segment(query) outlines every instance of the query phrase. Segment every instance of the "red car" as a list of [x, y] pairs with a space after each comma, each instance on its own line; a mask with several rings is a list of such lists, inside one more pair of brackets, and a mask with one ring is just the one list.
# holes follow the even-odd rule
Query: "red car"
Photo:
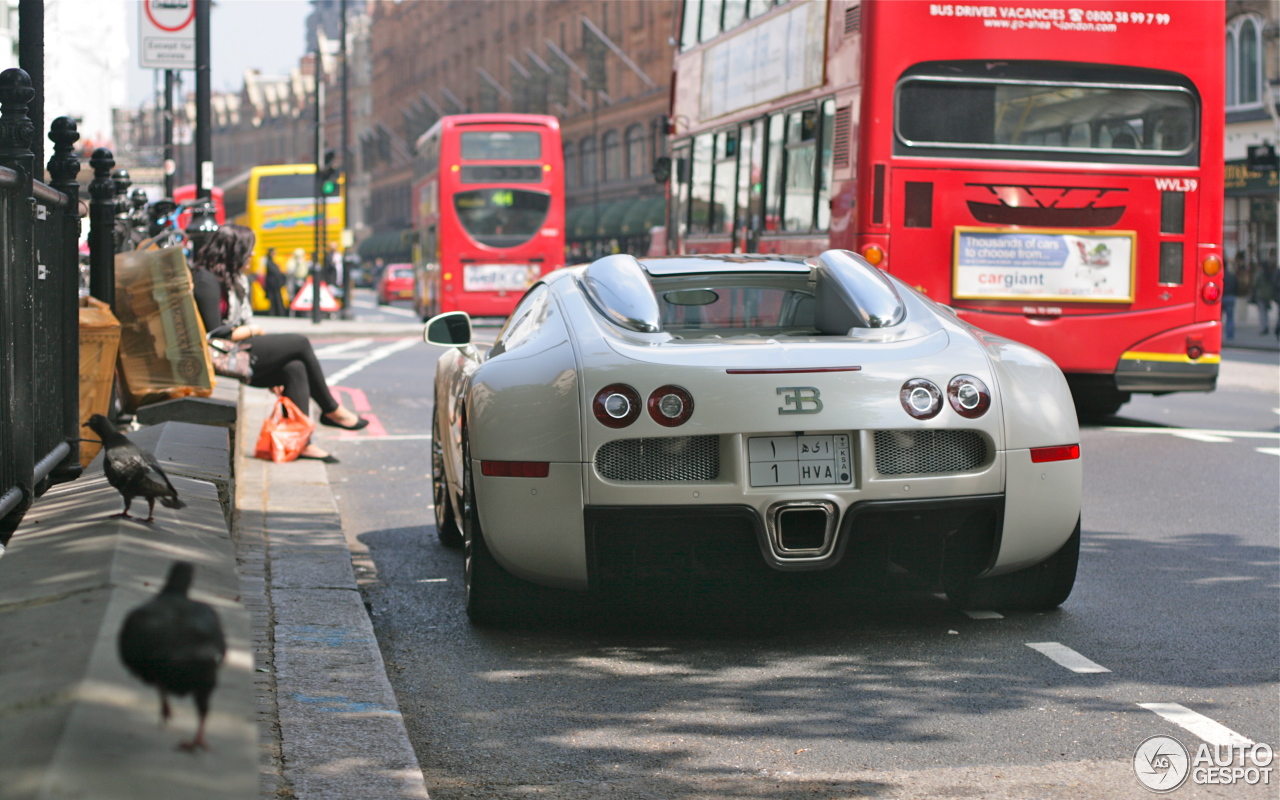
[[386, 266], [379, 277], [375, 288], [378, 304], [382, 305], [398, 299], [412, 299], [414, 292], [414, 272], [412, 264], [391, 264]]

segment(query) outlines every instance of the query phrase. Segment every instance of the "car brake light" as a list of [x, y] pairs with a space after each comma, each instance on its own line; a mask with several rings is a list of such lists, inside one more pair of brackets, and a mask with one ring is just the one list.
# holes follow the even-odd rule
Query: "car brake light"
[[979, 417], [986, 413], [990, 406], [990, 392], [984, 383], [979, 379], [970, 375], [958, 375], [949, 382], [947, 394], [951, 406], [960, 416], [971, 419]]
[[1217, 303], [1221, 297], [1221, 289], [1218, 284], [1211, 281], [1204, 285], [1201, 292], [1203, 300], [1208, 303]]
[[544, 478], [549, 475], [549, 462], [495, 461], [481, 461], [481, 471], [483, 475], [491, 477], [507, 477]]
[[1078, 459], [1080, 455], [1080, 449], [1078, 444], [1035, 448], [1030, 449], [1032, 463], [1043, 463]]
[[905, 382], [900, 391], [900, 400], [903, 407], [912, 417], [924, 420], [934, 418], [942, 408], [942, 391], [929, 380], [916, 378]]
[[684, 388], [673, 385], [667, 385], [654, 390], [650, 395], [647, 402], [647, 406], [650, 417], [659, 424], [668, 427], [675, 427], [683, 424], [689, 420], [694, 410], [694, 404], [692, 396]]
[[622, 428], [630, 425], [638, 419], [641, 409], [640, 397], [636, 390], [626, 384], [611, 384], [597, 392], [592, 403], [593, 414], [599, 422], [610, 428]]

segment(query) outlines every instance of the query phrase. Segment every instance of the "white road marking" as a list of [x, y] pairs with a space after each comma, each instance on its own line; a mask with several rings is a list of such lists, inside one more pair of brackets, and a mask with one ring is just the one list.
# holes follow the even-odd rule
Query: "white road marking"
[[432, 437], [428, 434], [413, 434], [395, 435], [389, 434], [384, 435], [354, 436], [350, 438], [342, 438], [341, 441], [345, 444], [351, 442], [390, 441], [429, 441]]
[[998, 612], [990, 610], [966, 610], [964, 613], [972, 619], [978, 620], [989, 619], [1003, 619], [1003, 615]]
[[1249, 438], [1272, 439], [1280, 441], [1280, 432], [1235, 431], [1223, 430], [1192, 429], [1149, 427], [1106, 427], [1105, 431], [1168, 435], [1211, 442], [1231, 441], [1238, 438]]
[[318, 358], [323, 358], [330, 357], [367, 346], [374, 341], [369, 338], [359, 338], [333, 344], [319, 348], [314, 351]]
[[384, 312], [404, 316], [412, 317], [416, 319], [418, 316], [415, 311], [408, 309], [403, 309], [398, 307], [387, 305], [376, 308], [380, 312]]
[[418, 344], [420, 340], [416, 338], [407, 338], [386, 345], [371, 352], [370, 354], [326, 378], [327, 383], [331, 386], [336, 385], [367, 367], [396, 353]]
[[1207, 585], [1225, 583], [1243, 582], [1260, 579], [1258, 576], [1220, 576], [1216, 577], [1210, 577], [1192, 580], [1190, 584]]
[[1038, 643], [1026, 643], [1027, 646], [1043, 654], [1060, 665], [1076, 673], [1106, 673], [1110, 670], [1092, 661], [1081, 654], [1057, 642], [1040, 642]]
[[1280, 448], [1256, 448], [1257, 452], [1276, 456], [1280, 456]]
[[1215, 745], [1253, 745], [1253, 741], [1235, 732], [1213, 720], [1176, 703], [1138, 703], [1139, 706], [1155, 713], [1192, 733], [1207, 743]]
[[421, 579], [416, 582], [420, 583], [433, 583], [448, 582], [449, 578], [429, 578], [427, 579]]

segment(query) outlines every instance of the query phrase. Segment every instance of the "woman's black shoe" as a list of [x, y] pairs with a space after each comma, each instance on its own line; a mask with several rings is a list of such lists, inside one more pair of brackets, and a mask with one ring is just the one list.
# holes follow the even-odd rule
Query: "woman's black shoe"
[[362, 417], [358, 417], [357, 422], [351, 425], [345, 425], [333, 420], [324, 415], [320, 415], [320, 420], [321, 424], [332, 427], [335, 427], [353, 431], [362, 429], [368, 426], [368, 420]]
[[331, 454], [327, 454], [323, 457], [317, 456], [299, 455], [298, 458], [303, 459], [318, 460], [324, 463], [331, 464], [336, 464], [341, 463], [337, 457]]

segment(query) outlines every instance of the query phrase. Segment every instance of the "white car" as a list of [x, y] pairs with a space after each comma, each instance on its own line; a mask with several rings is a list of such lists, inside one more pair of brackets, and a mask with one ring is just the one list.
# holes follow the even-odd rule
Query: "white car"
[[751, 255], [637, 258], [622, 254], [548, 274], [524, 296], [490, 348], [474, 345], [468, 315], [457, 311], [430, 319], [423, 334], [429, 343], [450, 346], [436, 364], [433, 451], [435, 508], [440, 541], [464, 546], [468, 613], [474, 623], [500, 623], [520, 607], [534, 585], [581, 591], [627, 591], [647, 585], [711, 585], [764, 574], [774, 583], [815, 584], [801, 573], [827, 572], [827, 585], [868, 580], [867, 572], [905, 568], [966, 606], [1052, 608], [1066, 600], [1074, 582], [1079, 549], [1082, 476], [1077, 419], [1066, 380], [1051, 360], [1029, 347], [982, 332], [851, 252], [834, 250], [815, 258]]

